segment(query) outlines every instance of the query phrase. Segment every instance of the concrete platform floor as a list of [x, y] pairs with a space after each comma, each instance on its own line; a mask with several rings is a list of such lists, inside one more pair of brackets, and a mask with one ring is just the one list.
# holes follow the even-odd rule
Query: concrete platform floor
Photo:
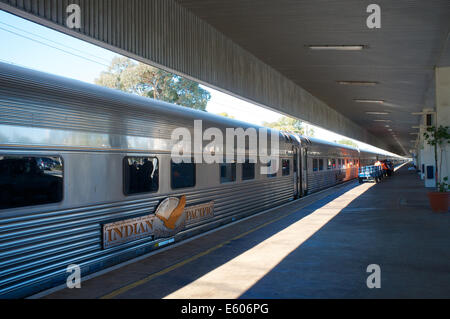
[[[380, 184], [351, 182], [303, 199], [265, 214], [257, 216], [187, 242], [94, 278], [83, 281], [81, 289], [65, 289], [49, 294], [44, 298], [450, 298], [450, 213], [433, 213], [430, 209], [423, 184], [415, 172], [409, 171], [404, 167]], [[381, 288], [368, 288], [366, 282], [369, 275], [366, 268], [371, 264], [379, 265], [381, 272]]]

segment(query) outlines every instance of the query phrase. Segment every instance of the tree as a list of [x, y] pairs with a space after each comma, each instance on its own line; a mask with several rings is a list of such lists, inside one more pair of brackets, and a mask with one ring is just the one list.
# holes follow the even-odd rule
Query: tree
[[281, 117], [281, 118], [274, 122], [263, 122], [263, 126], [264, 126], [286, 132], [297, 133], [303, 135], [313, 136], [314, 132], [312, 128], [305, 128], [302, 122], [299, 120], [292, 118], [284, 116]]
[[342, 139], [338, 141], [335, 141], [336, 143], [350, 146], [357, 148], [358, 148], [358, 144], [350, 140], [346, 139]]
[[314, 137], [315, 133], [314, 129], [311, 127], [309, 126], [311, 125], [306, 124], [304, 130], [304, 135], [310, 137]]
[[[423, 133], [423, 135], [428, 144], [434, 146], [434, 154], [436, 173], [436, 190], [439, 192], [445, 192], [447, 189], [449, 184], [447, 184], [448, 178], [447, 176], [442, 179], [441, 173], [443, 152], [446, 145], [450, 143], [450, 139], [449, 126], [442, 126], [437, 127], [433, 126], [427, 128], [426, 132]], [[438, 168], [438, 148], [440, 149], [440, 153], [439, 170]]]
[[216, 114], [222, 116], [232, 119], [235, 119], [235, 117], [231, 115], [230, 115], [226, 112], [221, 112], [219, 113]]
[[207, 104], [211, 97], [210, 93], [199, 86], [199, 84], [193, 81], [165, 71], [142, 63], [137, 63], [126, 57], [114, 57], [108, 69], [100, 74], [99, 78], [95, 80], [96, 84], [156, 99], [184, 106], [201, 110], [205, 110]]

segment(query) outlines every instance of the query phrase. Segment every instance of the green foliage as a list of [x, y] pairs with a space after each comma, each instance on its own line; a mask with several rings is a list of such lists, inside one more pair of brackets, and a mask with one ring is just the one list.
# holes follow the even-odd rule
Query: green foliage
[[447, 143], [450, 143], [450, 137], [449, 128], [450, 127], [446, 126], [445, 127], [441, 125], [437, 130], [435, 126], [429, 127], [428, 127], [426, 132], [423, 133], [424, 137], [427, 141], [427, 143], [434, 146], [435, 145], [442, 146]]
[[358, 148], [358, 144], [350, 140], [346, 139], [342, 139], [336, 142], [336, 143], [340, 144], [347, 145], [357, 148]]
[[[303, 126], [302, 122], [299, 120], [284, 116], [282, 116], [278, 121], [272, 122], [263, 122], [263, 126], [264, 126], [286, 132], [297, 133], [304, 135], [305, 133], [305, 129]], [[314, 132], [313, 133], [312, 128], [309, 132], [309, 136], [313, 136]]]
[[447, 176], [443, 178], [443, 181], [437, 184], [437, 189], [438, 187], [439, 192], [446, 192], [449, 188], [450, 185], [446, 182], [448, 181], [448, 177]]
[[[443, 149], [446, 144], [450, 143], [450, 138], [449, 127], [440, 125], [437, 129], [435, 126], [426, 128], [428, 129], [423, 133], [423, 135], [428, 144], [434, 146], [435, 152], [435, 158], [436, 168], [439, 166], [439, 169], [438, 173], [442, 172], [441, 171]], [[437, 184], [436, 189], [440, 192], [447, 192], [449, 184], [447, 184], [448, 177], [443, 177], [442, 182], [438, 176], [437, 180]], [[440, 161], [439, 165], [438, 164], [437, 150], [438, 146], [441, 152]]]
[[112, 61], [107, 71], [102, 72], [99, 78], [95, 80], [96, 84], [160, 100], [184, 106], [201, 110], [205, 110], [207, 104], [211, 97], [210, 93], [204, 89], [200, 88], [199, 84], [193, 81], [148, 65], [141, 63], [136, 63], [128, 58], [122, 57], [115, 57]]
[[223, 116], [231, 119], [235, 119], [235, 117], [231, 115], [226, 112], [219, 112], [221, 113], [217, 113], [217, 115]]

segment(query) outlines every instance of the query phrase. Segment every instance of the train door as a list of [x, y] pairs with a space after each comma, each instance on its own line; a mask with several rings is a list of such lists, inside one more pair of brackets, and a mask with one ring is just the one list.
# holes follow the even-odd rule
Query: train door
[[294, 183], [294, 199], [300, 198], [301, 194], [301, 189], [300, 176], [301, 172], [300, 161], [300, 150], [297, 146], [293, 146], [293, 165], [294, 165], [293, 169], [294, 175], [293, 173]]
[[307, 163], [307, 148], [301, 148], [301, 172], [300, 177], [301, 175], [300, 185], [301, 195], [303, 196], [307, 194], [308, 185], [307, 182], [307, 171], [308, 167]]

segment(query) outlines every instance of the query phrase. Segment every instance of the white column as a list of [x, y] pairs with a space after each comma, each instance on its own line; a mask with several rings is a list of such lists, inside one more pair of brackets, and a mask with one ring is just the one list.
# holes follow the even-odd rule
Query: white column
[[[427, 128], [426, 114], [430, 113], [434, 114], [435, 110], [430, 108], [425, 108], [421, 111], [425, 114], [422, 117], [420, 124], [419, 137], [419, 143], [420, 159], [421, 161], [419, 169], [422, 169], [422, 164], [424, 169], [423, 173], [421, 174], [421, 178], [424, 182], [424, 186], [428, 188], [434, 188], [436, 185], [436, 176], [434, 152], [434, 147], [428, 144], [423, 135]], [[432, 167], [432, 174], [431, 176], [427, 173], [430, 166]], [[431, 124], [435, 126], [435, 115], [433, 115]]]

